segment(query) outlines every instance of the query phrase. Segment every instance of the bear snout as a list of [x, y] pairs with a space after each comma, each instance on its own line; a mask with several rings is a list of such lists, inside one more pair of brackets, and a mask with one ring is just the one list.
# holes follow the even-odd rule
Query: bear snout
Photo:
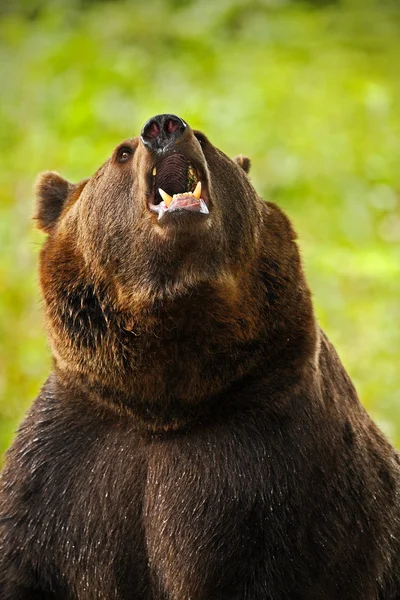
[[182, 136], [188, 126], [184, 121], [175, 115], [169, 114], [162, 114], [153, 117], [148, 120], [143, 127], [141, 133], [141, 139], [144, 145], [150, 150], [154, 152], [161, 151], [174, 144], [178, 138]]

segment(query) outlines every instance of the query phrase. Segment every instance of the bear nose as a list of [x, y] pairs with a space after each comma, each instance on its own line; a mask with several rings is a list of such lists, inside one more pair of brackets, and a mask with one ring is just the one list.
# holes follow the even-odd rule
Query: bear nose
[[185, 122], [175, 115], [169, 114], [162, 114], [153, 117], [147, 121], [143, 127], [141, 134], [141, 138], [145, 146], [152, 151], [163, 149], [172, 143], [183, 134], [187, 126]]

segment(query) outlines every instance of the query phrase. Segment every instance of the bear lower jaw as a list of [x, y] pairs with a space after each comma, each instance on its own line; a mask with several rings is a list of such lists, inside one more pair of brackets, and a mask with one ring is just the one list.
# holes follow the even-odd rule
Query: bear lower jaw
[[162, 199], [160, 203], [156, 204], [152, 203], [149, 204], [150, 211], [156, 213], [158, 216], [158, 221], [161, 221], [166, 213], [172, 213], [178, 211], [185, 211], [209, 215], [209, 210], [207, 200], [207, 194], [204, 186], [203, 185], [204, 197], [201, 197], [202, 187], [201, 181], [199, 180], [194, 190], [177, 193], [171, 196], [161, 188], [157, 190]]
[[149, 205], [150, 211], [158, 215], [158, 221], [161, 221], [166, 213], [170, 214], [179, 211], [184, 211], [203, 214], [204, 215], [209, 215], [209, 210], [207, 204], [202, 198], [198, 199], [193, 193], [187, 192], [186, 193], [176, 194], [171, 198], [168, 204], [164, 201], [157, 205], [151, 204]]

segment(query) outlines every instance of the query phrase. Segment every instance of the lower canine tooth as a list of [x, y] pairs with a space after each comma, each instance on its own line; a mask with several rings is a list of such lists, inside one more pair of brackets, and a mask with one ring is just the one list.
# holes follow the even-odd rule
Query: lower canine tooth
[[170, 195], [160, 188], [158, 190], [160, 195], [164, 201], [167, 207], [169, 207], [170, 203], [172, 202], [172, 198]]
[[201, 183], [199, 180], [198, 182], [194, 191], [193, 190], [193, 194], [199, 201], [201, 197]]
[[154, 167], [152, 171], [152, 175], [155, 176], [156, 174], [156, 167]]

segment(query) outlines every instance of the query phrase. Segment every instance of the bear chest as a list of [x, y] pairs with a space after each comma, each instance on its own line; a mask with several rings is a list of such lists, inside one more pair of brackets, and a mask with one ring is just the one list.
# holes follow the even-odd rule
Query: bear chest
[[285, 516], [288, 490], [287, 481], [282, 485], [274, 474], [266, 443], [256, 437], [243, 437], [231, 433], [216, 437], [204, 435], [194, 443], [193, 439], [176, 439], [167, 443], [155, 442], [149, 448], [142, 518], [150, 573], [155, 589], [163, 590], [167, 597], [181, 600], [246, 598], [245, 588], [250, 580], [260, 580], [260, 572], [269, 568], [268, 561], [274, 561], [273, 551], [270, 559], [265, 555], [269, 537], [273, 547], [286, 525]]

